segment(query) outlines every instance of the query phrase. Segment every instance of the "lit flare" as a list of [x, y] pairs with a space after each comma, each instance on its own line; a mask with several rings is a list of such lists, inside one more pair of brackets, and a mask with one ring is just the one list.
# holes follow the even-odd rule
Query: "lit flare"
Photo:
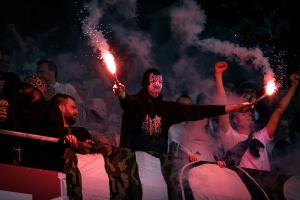
[[269, 96], [273, 94], [276, 90], [277, 89], [275, 83], [275, 81], [273, 80], [272, 80], [268, 81], [268, 82], [265, 89], [266, 90], [266, 94]]
[[119, 83], [119, 81], [116, 75], [116, 64], [113, 56], [109, 51], [105, 51], [103, 52], [102, 53], [102, 58], [106, 65], [108, 69], [113, 75], [116, 83]]
[[265, 98], [265, 97], [270, 96], [275, 93], [275, 92], [277, 89], [276, 85], [274, 80], [272, 79], [273, 80], [269, 80], [266, 85], [265, 88], [265, 94], [260, 97], [253, 102], [254, 104], [260, 101]]

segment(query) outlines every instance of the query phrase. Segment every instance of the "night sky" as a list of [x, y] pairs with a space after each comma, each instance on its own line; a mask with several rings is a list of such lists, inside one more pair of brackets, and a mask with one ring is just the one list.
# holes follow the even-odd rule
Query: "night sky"
[[[297, 29], [297, 7], [295, 1], [277, 0], [254, 0], [244, 1], [232, 0], [228, 1], [220, 0], [196, 0], [197, 4], [204, 12], [206, 16], [205, 28], [199, 35], [200, 39], [213, 37], [225, 41], [229, 41], [242, 47], [251, 48], [259, 48], [263, 51], [264, 55], [270, 59], [271, 66], [275, 61], [274, 57], [280, 55], [280, 65], [285, 64], [290, 68], [294, 68], [298, 65], [300, 56], [298, 46], [300, 45], [299, 32]], [[15, 24], [17, 30], [23, 39], [28, 36], [37, 43], [40, 49], [49, 57], [67, 52], [78, 55], [79, 53], [87, 55], [89, 50], [87, 38], [82, 34], [82, 20], [87, 16], [87, 12], [83, 10], [83, 5], [90, 1], [74, 0], [43, 0], [45, 1], [34, 0], [22, 1], [12, 0], [10, 1], [2, 1], [0, 9], [0, 25], [1, 41], [7, 45], [16, 48], [14, 42], [10, 42], [10, 36], [6, 29], [7, 24]], [[184, 1], [166, 0], [144, 0], [142, 1], [136, 0], [136, 15], [134, 20], [125, 20], [118, 14], [113, 6], [107, 9], [105, 15], [100, 22], [101, 26], [100, 28], [111, 47], [118, 56], [119, 62], [126, 68], [140, 64], [132, 61], [135, 55], [128, 55], [128, 48], [121, 42], [117, 33], [113, 31], [111, 23], [119, 20], [123, 27], [129, 26], [150, 37], [152, 59], [155, 61], [153, 66], [161, 66], [167, 73], [178, 60], [182, 53], [177, 51], [179, 48], [176, 39], [172, 38], [172, 32], [170, 29], [170, 18], [169, 13], [174, 7], [182, 5]], [[185, 54], [195, 56], [199, 51], [193, 47], [186, 48]], [[207, 64], [211, 65], [211, 62], [202, 60], [203, 65]], [[127, 80], [130, 78], [121, 76], [121, 79]], [[62, 81], [68, 81], [72, 78], [68, 78]], [[99, 1], [100, 5], [104, 1]], [[109, 19], [113, 16], [113, 20]], [[118, 2], [115, 0], [111, 2]]]
[[[298, 8], [295, 1], [279, 0], [251, 0], [245, 1], [231, 0], [227, 1], [223, 0], [197, 0], [204, 10], [207, 16], [207, 25], [209, 30], [213, 31], [215, 27], [225, 27], [240, 35], [243, 39], [243, 43], [250, 45], [255, 42], [262, 43], [267, 43], [272, 38], [273, 43], [280, 43], [284, 46], [296, 52], [299, 45], [299, 32], [297, 29], [297, 12]], [[20, 32], [26, 35], [40, 34], [54, 28], [63, 29], [58, 31], [65, 33], [73, 31], [80, 34], [78, 15], [84, 1], [76, 0], [42, 0], [44, 1], [35, 0], [21, 1], [19, 0], [1, 1], [0, 14], [1, 30], [5, 24], [16, 24]], [[145, 0], [141, 1], [137, 0], [138, 25], [144, 30], [149, 30], [159, 15], [172, 6], [179, 3], [181, 1], [167, 0]], [[270, 23], [264, 21], [264, 18], [271, 16]], [[60, 37], [62, 42], [65, 38]]]
[[[138, 91], [141, 87], [142, 74], [147, 68], [154, 67], [159, 68], [164, 76], [164, 82], [163, 95], [170, 100], [174, 100], [181, 94], [189, 94], [194, 101], [199, 93], [206, 95], [206, 104], [214, 102], [215, 81], [214, 76], [214, 65], [217, 61], [224, 60], [228, 62], [230, 67], [224, 76], [224, 84], [231, 84], [237, 91], [247, 84], [254, 86], [258, 95], [262, 95], [264, 91], [264, 79], [274, 72], [275, 77], [279, 84], [279, 94], [274, 97], [262, 102], [257, 108], [264, 120], [268, 118], [280, 96], [285, 90], [289, 82], [287, 72], [299, 69], [300, 59], [300, 33], [298, 28], [299, 8], [296, 0], [227, 0], [130, 0], [114, 0], [98, 1], [99, 6], [84, 6], [91, 1], [79, 0], [3, 0], [0, 7], [0, 45], [6, 47], [16, 59], [14, 70], [22, 79], [30, 73], [34, 73], [37, 60], [45, 57], [55, 61], [59, 67], [58, 81], [63, 83], [68, 82], [74, 85], [81, 96], [87, 100], [94, 98], [103, 98], [107, 105], [108, 113], [120, 113], [120, 108], [118, 100], [112, 93], [113, 82], [99, 58], [99, 50], [91, 45], [93, 37], [84, 32], [84, 26], [94, 17], [88, 17], [91, 13], [89, 9], [101, 10], [102, 15], [97, 22], [95, 31], [102, 34], [117, 62], [119, 80], [126, 85], [126, 89], [130, 94]], [[13, 23], [16, 29], [29, 50], [22, 56], [18, 56], [18, 46], [9, 29]], [[299, 102], [294, 103], [295, 109], [287, 113], [287, 118], [295, 124], [295, 129], [299, 130]]]

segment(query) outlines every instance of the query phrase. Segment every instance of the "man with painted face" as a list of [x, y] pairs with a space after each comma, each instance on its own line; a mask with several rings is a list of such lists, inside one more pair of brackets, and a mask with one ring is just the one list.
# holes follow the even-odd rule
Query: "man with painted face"
[[133, 150], [150, 151], [161, 153], [167, 153], [167, 148], [168, 130], [171, 125], [177, 123], [184, 121], [193, 121], [224, 114], [231, 112], [249, 110], [252, 105], [246, 103], [233, 105], [203, 105], [199, 106], [195, 105], [183, 105], [173, 102], [164, 101], [161, 94], [163, 83], [163, 79], [161, 74], [157, 69], [151, 68], [144, 73], [142, 85], [143, 87], [139, 93], [135, 95], [130, 95], [125, 92], [125, 87], [120, 83], [114, 86], [113, 91], [119, 98], [121, 106], [124, 111], [122, 119], [120, 146], [135, 149]]
[[115, 94], [119, 97], [121, 107], [124, 110], [122, 118], [121, 131], [120, 146], [123, 147], [129, 148], [135, 151], [144, 151], [160, 159], [162, 168], [162, 171], [168, 186], [168, 194], [170, 199], [174, 199], [173, 192], [170, 188], [172, 183], [168, 183], [168, 173], [167, 164], [168, 130], [171, 125], [184, 121], [193, 121], [237, 111], [245, 111], [250, 109], [252, 105], [248, 103], [233, 105], [203, 105], [199, 106], [193, 105], [183, 105], [173, 102], [164, 101], [161, 93], [163, 85], [163, 79], [161, 74], [157, 69], [151, 68], [144, 72], [142, 84], [143, 87], [139, 93], [135, 95], [130, 95], [126, 93], [124, 85], [120, 83], [114, 85], [113, 90]]

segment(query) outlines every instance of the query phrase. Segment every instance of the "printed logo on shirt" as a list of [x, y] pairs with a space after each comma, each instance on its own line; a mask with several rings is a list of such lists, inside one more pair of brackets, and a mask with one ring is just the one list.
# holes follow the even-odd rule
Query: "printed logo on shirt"
[[161, 117], [156, 115], [154, 116], [156, 117], [152, 118], [148, 115], [147, 114], [143, 123], [142, 129], [143, 129], [145, 133], [151, 136], [156, 136], [160, 135], [162, 129], [161, 126]]

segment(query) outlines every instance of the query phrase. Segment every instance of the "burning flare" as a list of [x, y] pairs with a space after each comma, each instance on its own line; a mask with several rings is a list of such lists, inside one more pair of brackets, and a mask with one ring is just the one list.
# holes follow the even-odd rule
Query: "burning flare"
[[270, 80], [269, 82], [268, 80], [266, 87], [265, 86], [266, 93], [268, 96], [272, 95], [276, 90], [277, 89], [275, 83], [275, 81], [274, 80]]
[[271, 96], [277, 89], [275, 82], [275, 80], [273, 79], [268, 81], [266, 86], [265, 87], [265, 94], [260, 97], [253, 102], [254, 103], [256, 103], [260, 101], [266, 97], [269, 96]]
[[104, 50], [100, 53], [102, 54], [102, 58], [104, 61], [109, 71], [113, 74], [115, 83], [119, 83], [119, 81], [116, 75], [116, 64], [113, 56], [109, 51], [105, 50]]
[[116, 72], [116, 66], [114, 58], [112, 54], [108, 51], [104, 51], [102, 54], [102, 57], [109, 71], [113, 74], [117, 73]]

